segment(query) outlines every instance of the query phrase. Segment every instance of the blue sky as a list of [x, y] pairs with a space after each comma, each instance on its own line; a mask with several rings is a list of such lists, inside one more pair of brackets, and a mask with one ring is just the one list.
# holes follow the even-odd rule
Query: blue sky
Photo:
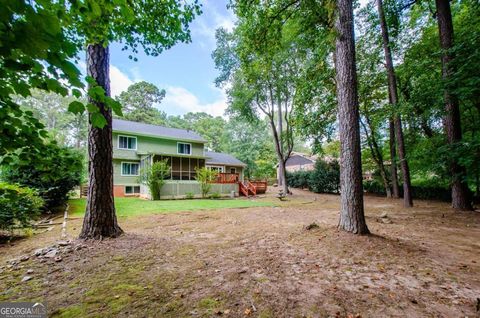
[[170, 115], [177, 115], [192, 111], [204, 111], [213, 115], [223, 115], [226, 105], [226, 97], [223, 91], [215, 87], [213, 82], [218, 73], [215, 69], [211, 54], [215, 47], [215, 30], [220, 27], [233, 29], [235, 17], [226, 7], [228, 0], [201, 0], [203, 14], [196, 18], [190, 27], [192, 38], [192, 42], [188, 44], [178, 44], [171, 49], [164, 52], [158, 57], [149, 57], [139, 53], [137, 63], [128, 58], [129, 53], [121, 50], [121, 45], [112, 43], [110, 53], [111, 63], [110, 70], [112, 95], [116, 95], [135, 82], [143, 80], [154, 84], [161, 88], [166, 89], [166, 98], [158, 107]]

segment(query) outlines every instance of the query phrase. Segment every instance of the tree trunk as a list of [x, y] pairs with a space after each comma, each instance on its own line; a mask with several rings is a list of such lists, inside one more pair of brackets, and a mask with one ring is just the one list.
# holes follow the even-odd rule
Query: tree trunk
[[392, 117], [389, 122], [389, 143], [391, 163], [390, 169], [392, 188], [392, 197], [395, 198], [400, 198], [400, 194], [399, 190], [398, 179], [396, 159], [395, 135], [395, 132], [394, 125]]
[[337, 32], [335, 53], [336, 85], [338, 106], [339, 133], [341, 146], [340, 167], [341, 207], [340, 213], [339, 228], [357, 234], [368, 234], [369, 232], [364, 215], [361, 156], [360, 145], [359, 112], [356, 71], [353, 15], [352, 0], [337, 0], [337, 14], [335, 26]]
[[[280, 166], [280, 161], [283, 161], [283, 153], [284, 155], [282, 137], [283, 130], [282, 111], [281, 102], [279, 98], [277, 107], [278, 115], [278, 122], [277, 127], [278, 131], [277, 133], [279, 140], [280, 153], [282, 154], [282, 159], [280, 159], [279, 164]], [[285, 169], [285, 163], [283, 163], [283, 170], [280, 170], [281, 174], [279, 174], [279, 185], [282, 186], [286, 183], [286, 179], [285, 174], [286, 174]]]
[[[377, 6], [379, 14], [382, 37], [388, 78], [389, 94], [389, 100], [395, 110], [398, 105], [398, 98], [396, 78], [393, 63], [389, 40], [388, 29], [385, 18], [382, 0], [377, 0]], [[394, 122], [395, 134], [402, 173], [404, 194], [404, 207], [412, 207], [413, 203], [411, 191], [410, 173], [408, 163], [406, 159], [406, 156], [401, 118], [399, 114], [394, 114]]]
[[[288, 194], [289, 193], [288, 186], [286, 180], [286, 170], [284, 156], [281, 150], [281, 142], [280, 137], [276, 128], [273, 117], [270, 117], [270, 123], [272, 130], [274, 140], [275, 148], [278, 160], [278, 172], [279, 186], [281, 186], [282, 191], [284, 195]], [[283, 182], [284, 183], [280, 184], [280, 180], [282, 180], [283, 178]]]
[[370, 130], [370, 135], [368, 129], [364, 123], [360, 120], [365, 132], [368, 145], [373, 159], [377, 165], [380, 173], [387, 197], [390, 198], [392, 197], [390, 186], [385, 167], [383, 160], [383, 156], [376, 140], [375, 133], [373, 126], [369, 118], [368, 112], [365, 109], [364, 115]]
[[[113, 194], [112, 133], [112, 114], [111, 109], [102, 104], [90, 99], [89, 101], [97, 106], [108, 123], [102, 128], [93, 127], [90, 116], [89, 121], [88, 144], [89, 166], [89, 185], [86, 210], [82, 230], [80, 234], [80, 238], [85, 239], [101, 239], [105, 237], [116, 237], [123, 233], [117, 222], [115, 210]], [[91, 76], [105, 91], [106, 95], [110, 96], [109, 67], [109, 50], [100, 44], [95, 44], [87, 46], [87, 75]]]
[[[454, 71], [450, 63], [453, 59], [453, 55], [450, 51], [453, 47], [454, 33], [450, 5], [448, 0], [436, 0], [437, 15], [437, 19], [439, 31], [440, 43], [443, 52], [441, 57], [442, 65], [442, 76], [445, 82], [451, 78]], [[452, 176], [452, 208], [460, 210], [472, 210], [472, 206], [469, 199], [469, 190], [465, 181], [466, 173], [466, 169], [458, 162], [457, 158], [452, 158], [450, 162], [450, 172]], [[445, 110], [446, 114], [444, 118], [444, 128], [449, 144], [454, 145], [462, 140], [461, 121], [458, 100], [449, 90], [447, 86], [444, 91]]]

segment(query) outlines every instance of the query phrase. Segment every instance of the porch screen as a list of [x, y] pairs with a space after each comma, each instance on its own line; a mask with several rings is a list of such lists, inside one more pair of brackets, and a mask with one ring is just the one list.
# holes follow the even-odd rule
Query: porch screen
[[189, 158], [182, 157], [164, 156], [155, 156], [155, 161], [162, 159], [167, 159], [170, 165], [171, 169], [171, 177], [166, 179], [179, 180], [196, 180], [196, 175], [195, 168], [200, 168], [205, 166], [205, 159]]

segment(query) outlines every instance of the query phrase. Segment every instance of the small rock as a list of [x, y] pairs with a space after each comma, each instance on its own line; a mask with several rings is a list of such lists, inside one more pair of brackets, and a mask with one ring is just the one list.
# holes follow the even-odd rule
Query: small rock
[[28, 274], [31, 274], [35, 271], [33, 269], [29, 269], [25, 272]]
[[58, 256], [59, 257], [55, 257], [54, 261], [55, 259], [55, 262], [61, 262], [62, 261], [62, 257]]
[[43, 248], [38, 248], [40, 249], [36, 249], [33, 254], [34, 255], [38, 257], [39, 256], [43, 255], [45, 251], [44, 250]]
[[21, 257], [20, 260], [21, 262], [25, 262], [25, 261], [29, 260], [29, 256], [27, 255], [25, 255]]
[[387, 218], [388, 216], [386, 211], [382, 212], [382, 214], [380, 216], [380, 218]]
[[67, 241], [61, 241], [57, 242], [57, 245], [60, 246], [66, 246], [71, 245], [71, 242]]
[[237, 272], [238, 274], [242, 274], [247, 272], [248, 268], [246, 267], [243, 268]]
[[21, 282], [25, 282], [31, 280], [32, 278], [32, 276], [24, 276], [21, 281]]
[[46, 258], [53, 258], [57, 255], [58, 251], [57, 249], [53, 249], [51, 250], [47, 253], [45, 255]]

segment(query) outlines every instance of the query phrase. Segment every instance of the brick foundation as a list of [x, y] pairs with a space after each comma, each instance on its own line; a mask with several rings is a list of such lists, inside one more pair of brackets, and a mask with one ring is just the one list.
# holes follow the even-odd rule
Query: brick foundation
[[125, 186], [121, 185], [114, 185], [114, 197], [125, 197]]

